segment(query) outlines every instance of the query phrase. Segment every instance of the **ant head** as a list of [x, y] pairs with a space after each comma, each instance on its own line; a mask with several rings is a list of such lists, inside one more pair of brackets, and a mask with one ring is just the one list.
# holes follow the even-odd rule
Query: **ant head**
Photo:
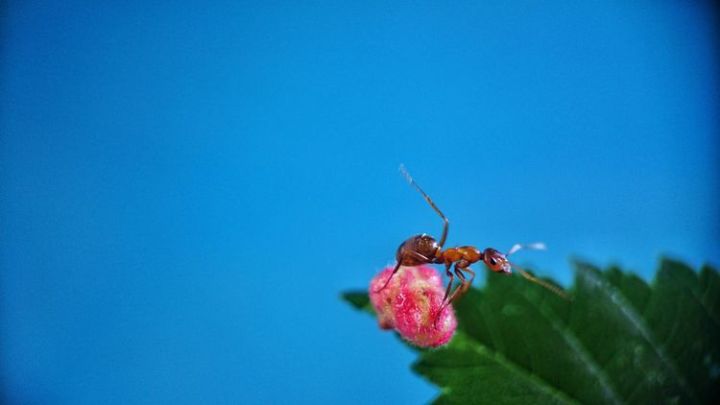
[[506, 255], [492, 248], [486, 248], [483, 253], [483, 261], [492, 271], [502, 273], [506, 273], [508, 274], [512, 272], [512, 266], [508, 260]]

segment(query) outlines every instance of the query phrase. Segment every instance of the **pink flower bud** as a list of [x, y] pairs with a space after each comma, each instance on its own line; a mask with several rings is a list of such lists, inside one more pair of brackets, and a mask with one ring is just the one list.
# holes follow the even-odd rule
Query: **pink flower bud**
[[388, 267], [374, 277], [370, 284], [369, 293], [370, 298], [377, 315], [380, 327], [384, 329], [395, 329], [403, 338], [419, 347], [436, 347], [448, 343], [456, 330], [457, 322], [452, 306], [448, 305], [438, 317], [445, 292], [441, 278], [438, 272], [432, 267], [426, 265], [414, 267], [401, 267], [384, 289], [380, 291], [392, 273], [394, 267]]

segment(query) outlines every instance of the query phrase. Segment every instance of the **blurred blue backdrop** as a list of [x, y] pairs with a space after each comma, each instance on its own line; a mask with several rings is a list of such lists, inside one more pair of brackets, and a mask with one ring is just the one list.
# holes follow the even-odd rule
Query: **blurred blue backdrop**
[[388, 4], [384, 2], [168, 2], [157, 6], [141, 2], [7, 2], [3, 4], [0, 65], [0, 362], [3, 403], [327, 403], [426, 402], [436, 395], [435, 389], [408, 370], [414, 355], [367, 317], [339, 301], [340, 291], [364, 287], [377, 271], [394, 260], [396, 245], [415, 232], [440, 233], [441, 222], [396, 171], [403, 162], [451, 219], [450, 243], [506, 248], [517, 241], [546, 241], [550, 251], [524, 254], [521, 261], [567, 285], [573, 280], [568, 258], [576, 255], [603, 265], [619, 262], [649, 279], [661, 253], [696, 264], [720, 261], [718, 69], [715, 10], [707, 4], [673, 1], [558, 3], [488, 2], [450, 6], [426, 2]]

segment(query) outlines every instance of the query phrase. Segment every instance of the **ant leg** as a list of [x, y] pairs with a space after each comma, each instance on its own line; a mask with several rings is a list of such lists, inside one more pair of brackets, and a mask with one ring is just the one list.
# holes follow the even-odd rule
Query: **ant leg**
[[462, 285], [463, 289], [463, 294], [467, 291], [473, 282], [476, 274], [475, 273], [475, 272], [468, 267], [467, 267], [460, 270], [465, 271], [471, 274], [470, 279], [467, 283]]
[[411, 176], [407, 170], [404, 165], [401, 164], [399, 168], [400, 171], [409, 183], [418, 191], [419, 191], [426, 201], [436, 212], [440, 216], [444, 222], [444, 226], [442, 235], [438, 245], [442, 248], [446, 240], [448, 234], [449, 222], [447, 218], [435, 204], [432, 200], [420, 187]]
[[461, 283], [445, 301], [441, 308], [440, 313], [446, 307], [450, 305], [453, 301], [466, 292], [470, 284], [474, 278], [474, 272], [470, 271], [473, 275], [473, 277], [470, 281], [466, 280], [465, 276], [462, 271], [468, 268], [461, 266], [468, 266], [464, 263], [460, 262], [455, 264], [455, 275], [457, 275]]
[[[454, 276], [450, 269], [452, 267], [452, 263], [446, 263], [446, 273], [449, 278], [449, 282], [448, 282], [445, 294], [443, 298], [439, 309], [435, 316], [434, 325], [435, 329], [437, 329], [437, 323], [445, 309], [449, 304], [448, 295], [449, 297], [451, 291], [454, 279]], [[451, 297], [455, 295], [460, 286], [457, 286]]]
[[446, 305], [450, 304], [456, 299], [463, 295], [467, 289], [467, 286], [469, 286], [469, 282], [466, 280], [465, 276], [462, 271], [464, 269], [456, 264], [454, 272], [458, 277], [461, 283], [456, 289], [448, 300]]
[[[434, 325], [437, 330], [437, 323], [440, 317], [444, 311], [459, 295], [463, 294], [467, 289], [466, 285], [469, 286], [469, 282], [466, 280], [461, 267], [458, 267], [458, 263], [456, 263], [454, 272], [456, 276], [457, 275], [461, 282], [461, 284], [457, 286], [449, 298], [447, 296], [450, 290], [451, 284], [452, 283], [448, 284], [446, 295], [440, 308], [435, 317]], [[450, 265], [447, 265], [447, 272], [449, 276], [453, 279], [452, 273], [449, 272]]]
[[[405, 255], [412, 256], [413, 259], [421, 263], [430, 263], [431, 260], [419, 253], [412, 251], [405, 251]], [[396, 265], [392, 272], [390, 276], [386, 281], [382, 288], [374, 291], [376, 293], [380, 292], [386, 288], [393, 277], [398, 271], [404, 260], [401, 258]]]
[[451, 290], [454, 279], [454, 275], [453, 274], [450, 270], [452, 263], [447, 263], [446, 266], [446, 273], [449, 278], [449, 280], [444, 297], [443, 298], [442, 303], [446, 303], [445, 302], [448, 297]]
[[388, 285], [390, 281], [397, 272], [399, 269], [402, 263], [402, 261], [398, 261], [398, 262], [393, 270], [393, 271], [386, 281], [384, 285], [379, 289], [375, 290], [374, 293], [377, 293], [385, 289]]

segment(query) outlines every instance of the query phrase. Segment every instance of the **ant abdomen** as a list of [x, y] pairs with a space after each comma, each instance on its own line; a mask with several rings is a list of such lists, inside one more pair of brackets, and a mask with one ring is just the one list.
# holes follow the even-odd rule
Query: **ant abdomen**
[[412, 237], [403, 242], [398, 248], [396, 256], [397, 262], [405, 266], [414, 266], [422, 264], [434, 263], [438, 254], [441, 250], [441, 248], [437, 242], [432, 236], [425, 234], [421, 234]]

